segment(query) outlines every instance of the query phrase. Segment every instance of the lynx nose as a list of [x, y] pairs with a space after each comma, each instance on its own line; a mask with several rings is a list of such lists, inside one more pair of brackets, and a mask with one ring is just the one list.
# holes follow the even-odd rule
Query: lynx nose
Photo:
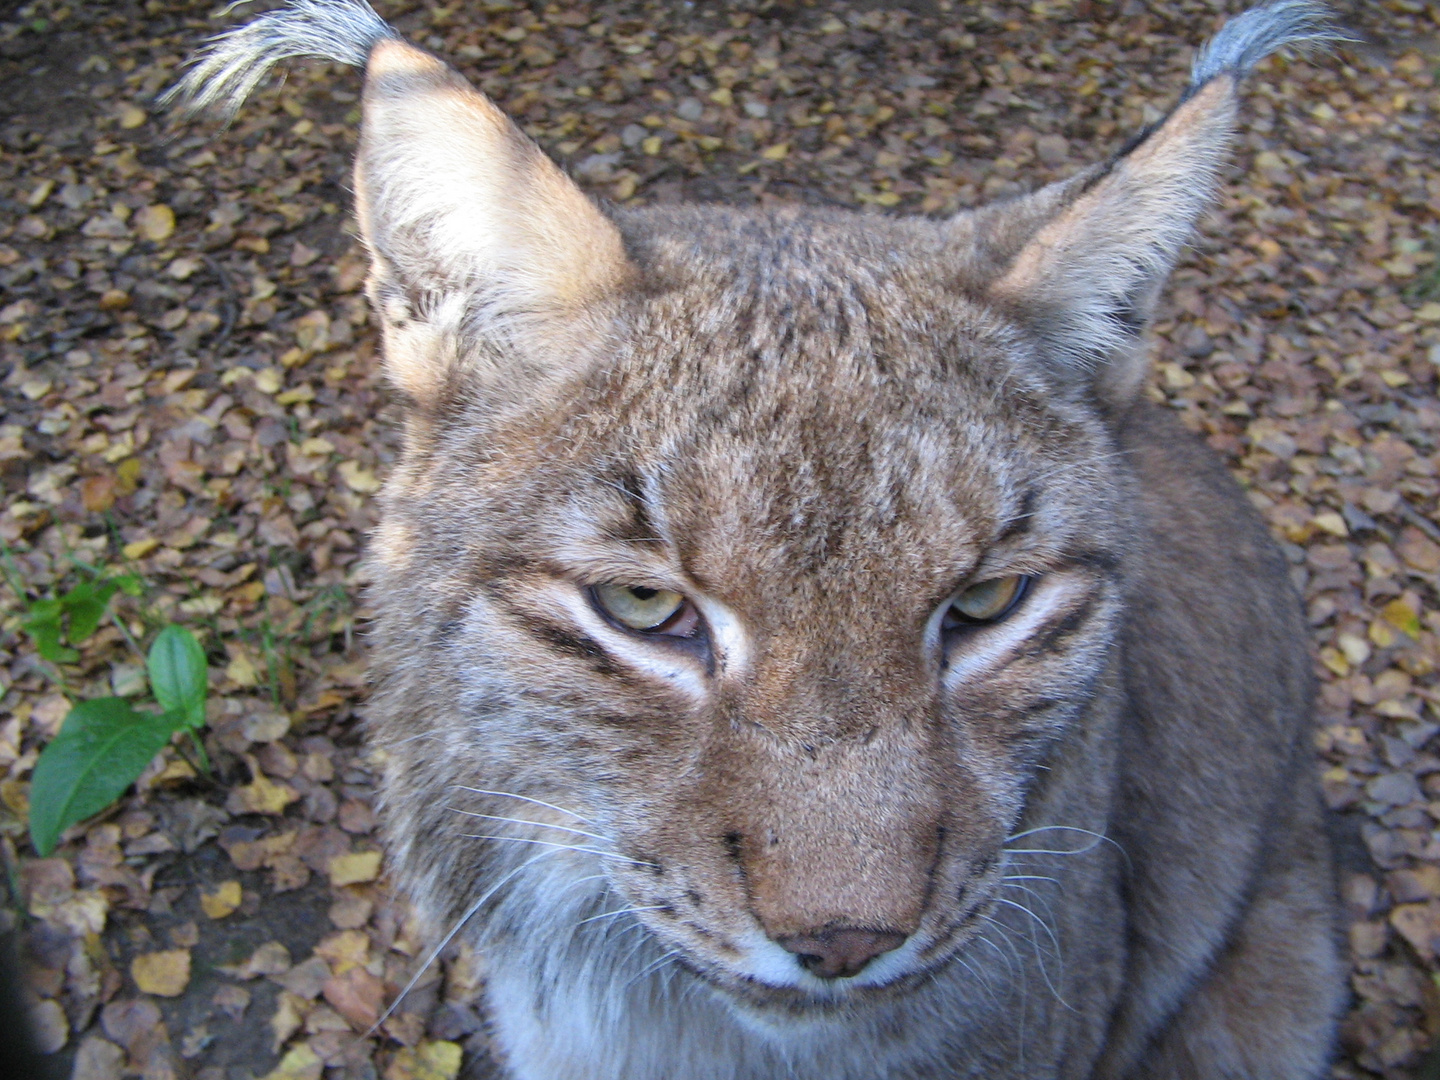
[[906, 935], [896, 932], [843, 927], [806, 934], [781, 937], [776, 939], [781, 946], [796, 955], [801, 965], [819, 978], [830, 979], [855, 976], [875, 957], [899, 947], [905, 940]]

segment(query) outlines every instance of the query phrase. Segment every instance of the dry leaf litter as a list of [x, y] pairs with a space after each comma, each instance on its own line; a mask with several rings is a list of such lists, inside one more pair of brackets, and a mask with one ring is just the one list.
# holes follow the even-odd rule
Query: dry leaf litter
[[[111, 811], [70, 830], [53, 858], [34, 858], [24, 826], [35, 756], [76, 699], [144, 692], [137, 661], [115, 625], [96, 633], [60, 684], [20, 631], [20, 599], [0, 595], [0, 849], [12, 890], [0, 917], [23, 934], [32, 1017], [59, 1076], [294, 1080], [327, 1077], [439, 1080], [488, 1055], [475, 1000], [484, 964], [452, 946], [374, 1033], [370, 1031], [432, 944], [387, 890], [373, 807], [376, 762], [359, 743], [365, 604], [358, 564], [375, 492], [394, 453], [394, 406], [379, 379], [345, 182], [358, 118], [355, 73], [303, 65], [255, 96], [231, 129], [166, 131], [151, 102], [198, 39], [220, 27], [211, 4], [184, 0], [44, 0], [15, 7], [0, 25], [0, 476], [0, 535], [32, 589], [68, 581], [74, 558], [142, 573], [151, 607], [197, 632], [211, 656], [210, 781], [172, 748]], [[1440, 541], [1437, 370], [1440, 366], [1440, 7], [1387, 0], [1349, 14], [1373, 43], [1315, 63], [1271, 59], [1250, 83], [1233, 178], [1171, 286], [1157, 329], [1152, 393], [1222, 454], [1282, 540], [1308, 609], [1321, 685], [1316, 750], [1340, 848], [1353, 993], [1334, 1077], [1440, 1075], [1425, 1055], [1440, 1030]], [[1036, 186], [1103, 156], [1171, 104], [1184, 82], [1189, 49], [1241, 5], [1190, 0], [911, 4], [912, 9], [831, 3], [475, 2], [379, 4], [410, 38], [449, 57], [597, 196], [616, 202], [799, 201], [938, 215]], [[120, 619], [137, 619], [139, 600], [121, 598]]]

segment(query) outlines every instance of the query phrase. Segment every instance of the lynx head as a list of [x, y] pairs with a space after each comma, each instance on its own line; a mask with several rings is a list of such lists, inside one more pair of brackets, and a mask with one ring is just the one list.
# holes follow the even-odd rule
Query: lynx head
[[434, 57], [402, 41], [360, 3], [307, 0], [263, 17], [220, 41], [181, 87], [199, 101], [236, 100], [274, 58], [312, 52], [365, 65], [364, 127], [354, 178], [389, 378], [408, 403], [404, 453], [387, 484], [371, 562], [379, 622], [371, 738], [387, 752], [386, 816], [399, 877], [440, 921], [473, 920], [481, 938], [527, 950], [536, 963], [624, 970], [637, 919], [652, 957], [665, 954], [756, 1008], [817, 1006], [900, 989], [951, 958], [995, 901], [1009, 838], [1045, 783], [1045, 762], [1082, 739], [1087, 706], [1104, 689], [1121, 611], [1131, 489], [1112, 434], [1145, 375], [1142, 335], [1164, 281], [1210, 195], [1225, 156], [1240, 76], [1274, 47], [1326, 35], [1323, 13], [1305, 0], [1284, 0], [1234, 20], [1200, 56], [1181, 104], [1112, 160], [1028, 197], [939, 220], [801, 210], [605, 209], [590, 200], [490, 102]]

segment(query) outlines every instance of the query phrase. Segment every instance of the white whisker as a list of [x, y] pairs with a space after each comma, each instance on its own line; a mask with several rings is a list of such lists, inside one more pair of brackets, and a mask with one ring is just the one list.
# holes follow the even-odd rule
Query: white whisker
[[631, 858], [618, 853], [586, 846], [563, 844], [539, 839], [489, 834], [457, 834], [462, 838], [513, 842], [539, 845], [566, 851], [583, 852], [624, 862], [637, 866], [652, 868], [654, 864]]
[[451, 787], [477, 794], [511, 798], [541, 806], [569, 816], [591, 825], [597, 824], [583, 815], [548, 802], [531, 797], [503, 791], [476, 788], [458, 784]]
[[510, 880], [543, 858], [556, 853], [553, 851], [546, 851], [538, 854], [507, 873], [469, 907], [451, 929], [428, 955], [412, 977], [400, 991], [385, 1011], [365, 1033], [367, 1038], [373, 1035], [395, 1010], [407, 994], [413, 989], [425, 972], [470, 918]]
[[603, 913], [583, 919], [573, 925], [577, 927], [599, 920], [639, 912], [663, 909], [669, 905], [653, 905], [624, 908]]
[[540, 828], [553, 829], [591, 838], [604, 842], [612, 842], [610, 837], [595, 833], [570, 827], [547, 823], [487, 814], [464, 810], [456, 807], [446, 807], [451, 811], [469, 817], [512, 823]]

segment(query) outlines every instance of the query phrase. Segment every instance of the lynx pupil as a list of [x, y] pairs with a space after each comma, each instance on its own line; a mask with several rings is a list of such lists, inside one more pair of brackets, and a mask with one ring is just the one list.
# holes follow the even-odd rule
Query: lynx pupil
[[593, 587], [591, 592], [595, 605], [611, 619], [632, 630], [650, 633], [666, 631], [673, 620], [688, 607], [685, 597], [674, 591], [645, 586], [614, 583], [602, 583]]

